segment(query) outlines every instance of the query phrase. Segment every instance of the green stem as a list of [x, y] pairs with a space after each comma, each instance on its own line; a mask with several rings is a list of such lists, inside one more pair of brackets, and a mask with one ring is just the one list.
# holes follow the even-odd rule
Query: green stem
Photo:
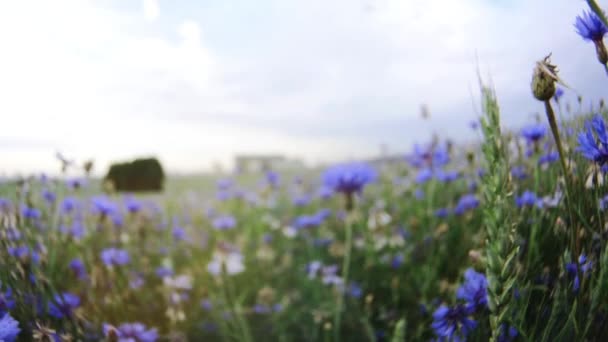
[[576, 228], [573, 223], [573, 215], [571, 193], [571, 178], [568, 170], [559, 132], [556, 121], [553, 109], [549, 100], [544, 101], [546, 113], [559, 154], [561, 167], [564, 174], [566, 199], [566, 204], [570, 218], [570, 227], [572, 235], [571, 244], [571, 250], [578, 256], [578, 245]]
[[344, 301], [345, 292], [348, 285], [348, 281], [350, 262], [352, 246], [352, 225], [351, 221], [352, 217], [350, 212], [347, 216], [346, 221], [345, 232], [346, 236], [345, 247], [345, 252], [343, 260], [342, 269], [342, 277], [343, 291], [339, 291], [337, 299], [336, 306], [334, 314], [334, 320], [333, 324], [334, 332], [334, 341], [339, 342], [340, 340], [340, 331], [341, 317]]

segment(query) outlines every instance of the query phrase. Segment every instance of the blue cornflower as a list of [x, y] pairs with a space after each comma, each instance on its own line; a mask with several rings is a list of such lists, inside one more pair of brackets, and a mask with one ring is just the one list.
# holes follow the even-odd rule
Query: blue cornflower
[[343, 193], [347, 195], [351, 195], [362, 191], [366, 184], [374, 181], [378, 177], [376, 172], [369, 164], [358, 162], [352, 162], [335, 165], [329, 168], [323, 173], [323, 181], [324, 185], [334, 190], [334, 191]]
[[324, 221], [323, 217], [315, 215], [303, 215], [296, 217], [293, 222], [294, 227], [298, 229], [319, 227], [318, 226]]
[[59, 319], [67, 318], [71, 318], [73, 314], [74, 309], [80, 306], [80, 298], [74, 294], [67, 292], [63, 292], [65, 293], [55, 295], [54, 300], [49, 303], [49, 314], [53, 317]]
[[578, 259], [578, 263], [567, 263], [565, 267], [567, 273], [570, 278], [573, 279], [573, 290], [576, 294], [580, 287], [580, 280], [578, 274], [579, 268], [583, 276], [588, 276], [593, 267], [593, 262], [589, 260], [585, 254], [581, 254]]
[[413, 154], [409, 155], [407, 158], [410, 163], [413, 166], [417, 168], [428, 167], [440, 167], [449, 163], [450, 160], [449, 153], [445, 145], [438, 145], [430, 144], [425, 147], [415, 144]]
[[17, 321], [6, 312], [0, 320], [0, 341], [12, 342], [16, 340], [21, 330], [19, 327], [19, 322]]
[[275, 188], [279, 186], [280, 184], [280, 175], [276, 172], [272, 171], [268, 171], [265, 176], [266, 180], [266, 181], [271, 187]]
[[398, 269], [404, 262], [404, 255], [400, 253], [397, 253], [391, 260], [391, 267], [394, 269]]
[[231, 188], [233, 184], [234, 183], [232, 179], [228, 178], [225, 178], [217, 180], [216, 185], [218, 190], [227, 190]]
[[531, 125], [523, 128], [521, 132], [522, 137], [524, 137], [527, 141], [531, 143], [535, 143], [541, 140], [546, 134], [547, 130], [545, 126], [540, 124], [534, 124], [536, 125]]
[[447, 183], [452, 182], [458, 179], [460, 175], [460, 172], [455, 170], [449, 171], [445, 171], [440, 169], [436, 172], [436, 176], [439, 181]]
[[425, 168], [420, 170], [419, 170], [417, 174], [415, 179], [416, 183], [421, 184], [425, 183], [432, 179], [433, 175], [433, 171], [429, 168]]
[[129, 196], [125, 198], [124, 202], [127, 209], [130, 213], [134, 213], [139, 212], [142, 208], [142, 203], [134, 197], [133, 196]]
[[11, 289], [8, 289], [4, 292], [0, 292], [0, 316], [3, 315], [14, 308], [16, 303], [13, 297]]
[[476, 208], [479, 206], [480, 202], [474, 194], [464, 194], [459, 200], [454, 209], [454, 213], [458, 215], [461, 215], [468, 211]]
[[602, 40], [608, 31], [608, 30], [600, 18], [594, 13], [589, 11], [585, 11], [582, 16], [577, 16], [576, 20], [574, 25], [578, 33], [584, 40], [588, 41], [597, 42]]
[[[578, 138], [579, 145], [578, 149], [583, 155], [586, 158], [593, 161], [599, 165], [602, 166], [608, 162], [608, 135], [605, 123], [600, 115], [597, 115], [585, 125], [586, 129], [584, 132], [580, 132]], [[594, 136], [593, 131], [596, 133], [599, 144]]]
[[96, 196], [91, 199], [93, 204], [93, 206], [96, 212], [103, 216], [106, 216], [114, 213], [117, 211], [117, 207], [115, 203], [113, 202], [108, 198], [104, 196]]
[[363, 293], [363, 290], [359, 284], [355, 282], [351, 282], [348, 287], [348, 294], [352, 297], [356, 299], [362, 298], [361, 297]]
[[42, 215], [41, 211], [39, 209], [23, 205], [21, 209], [21, 212], [24, 218], [29, 219], [40, 219]]
[[471, 314], [470, 309], [462, 305], [457, 305], [453, 307], [448, 307], [442, 304], [433, 314], [433, 321], [431, 325], [436, 335], [440, 338], [449, 341], [464, 341], [469, 333], [476, 328], [477, 322], [469, 318]]
[[331, 197], [334, 193], [333, 188], [332, 188], [325, 186], [320, 186], [317, 190], [317, 196], [321, 199], [325, 200], [331, 198]]
[[547, 152], [547, 153], [540, 156], [538, 160], [538, 165], [541, 166], [545, 164], [550, 164], [555, 162], [559, 160], [559, 156], [558, 152]]
[[113, 247], [105, 249], [101, 252], [101, 259], [106, 266], [115, 266], [113, 265], [122, 266], [128, 264], [130, 261], [130, 257], [127, 251], [125, 250], [114, 248]]
[[44, 189], [42, 192], [42, 196], [44, 199], [49, 205], [54, 203], [56, 199], [56, 194], [53, 192], [47, 189]]
[[35, 250], [24, 245], [19, 246], [15, 247], [14, 246], [8, 247], [8, 253], [12, 256], [26, 262], [32, 261], [34, 264], [38, 264], [40, 260], [40, 255]]
[[236, 219], [232, 216], [228, 215], [223, 215], [225, 216], [219, 216], [215, 218], [212, 222], [212, 225], [215, 229], [220, 230], [226, 230], [231, 229], [235, 227], [237, 223]]
[[449, 214], [449, 209], [447, 208], [440, 208], [435, 211], [435, 216], [439, 218], [444, 218], [448, 216]]
[[76, 207], [78, 203], [78, 200], [73, 197], [69, 196], [64, 198], [61, 204], [61, 210], [63, 214], [68, 214], [72, 212]]
[[158, 333], [156, 328], [149, 329], [142, 323], [137, 322], [135, 323], [125, 323], [121, 325], [116, 328], [108, 324], [103, 324], [103, 331], [105, 337], [116, 336], [119, 342], [135, 341], [140, 342], [155, 342], [158, 338]]
[[175, 273], [173, 271], [170, 267], [163, 266], [159, 266], [161, 267], [156, 268], [155, 272], [156, 274], [159, 278], [163, 278], [171, 276]]
[[86, 267], [83, 261], [77, 258], [75, 258], [69, 263], [69, 267], [70, 269], [78, 279], [82, 280], [86, 278], [87, 276]]
[[524, 166], [513, 166], [511, 169], [511, 173], [512, 177], [513, 177], [520, 180], [527, 178], [528, 174], [527, 176], [526, 170]]
[[534, 192], [527, 190], [520, 196], [515, 198], [515, 202], [516, 204], [519, 208], [536, 206], [540, 208], [542, 207], [543, 203], [542, 199], [539, 199]]
[[564, 90], [562, 88], [558, 87], [556, 87], [556, 91], [553, 97], [553, 99], [556, 103], [560, 103], [559, 102], [561, 98], [564, 94]]
[[294, 206], [298, 207], [302, 207], [306, 206], [311, 203], [312, 199], [313, 198], [309, 195], [297, 195], [293, 198], [292, 202]]
[[488, 305], [487, 292], [488, 283], [485, 274], [476, 272], [474, 269], [470, 268], [465, 271], [464, 277], [466, 281], [457, 289], [456, 296], [458, 299], [462, 299], [466, 301], [468, 306], [475, 311], [486, 309]]
[[500, 327], [500, 333], [498, 337], [498, 342], [510, 342], [515, 341], [519, 333], [518, 333], [517, 329], [513, 326], [509, 326], [505, 323], [503, 323]]
[[172, 235], [174, 240], [178, 241], [182, 241], [186, 239], [187, 235], [186, 230], [183, 228], [179, 226], [174, 226], [172, 230]]

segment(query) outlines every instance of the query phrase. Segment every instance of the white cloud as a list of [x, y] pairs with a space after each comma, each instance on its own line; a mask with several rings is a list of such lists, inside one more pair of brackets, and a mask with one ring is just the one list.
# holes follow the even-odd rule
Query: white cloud
[[142, 6], [143, 8], [144, 17], [149, 21], [155, 21], [159, 18], [160, 14], [160, 7], [159, 0], [143, 0]]
[[[581, 41], [572, 31], [572, 20], [584, 4], [566, 0], [514, 1], [505, 6], [482, 0], [444, 1], [379, 0], [369, 3], [347, 0], [276, 1], [256, 2], [255, 9], [224, 5], [203, 8], [196, 1], [183, 3], [192, 7], [184, 14], [160, 14], [159, 1], [143, 1], [144, 16], [115, 8], [101, 8], [97, 2], [65, 0], [54, 2], [19, 1], [0, 4], [0, 45], [3, 51], [0, 61], [0, 110], [6, 146], [0, 146], [0, 158], [6, 171], [54, 168], [53, 154], [56, 148], [80, 158], [96, 156], [103, 169], [109, 160], [147, 153], [158, 153], [171, 169], [190, 171], [211, 165], [215, 159], [228, 164], [233, 153], [257, 151], [276, 152], [302, 156], [311, 161], [371, 154], [382, 141], [400, 149], [429, 135], [432, 128], [458, 136], [472, 114], [470, 94], [476, 92], [476, 55], [482, 72], [491, 74], [508, 123], [521, 124], [538, 105], [529, 94], [529, 80], [534, 62], [552, 50], [564, 78], [578, 90], [596, 95], [603, 93], [594, 83], [602, 70], [595, 62], [593, 47]], [[417, 119], [420, 103], [428, 103], [435, 119], [427, 128]], [[42, 144], [21, 144], [28, 139]], [[144, 21], [156, 21], [153, 28]]]

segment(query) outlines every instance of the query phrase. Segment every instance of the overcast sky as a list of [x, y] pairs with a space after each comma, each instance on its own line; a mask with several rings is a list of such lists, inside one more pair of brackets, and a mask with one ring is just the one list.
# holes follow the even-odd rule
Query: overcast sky
[[[413, 141], [425, 142], [433, 131], [457, 139], [475, 138], [467, 123], [476, 116], [478, 94], [476, 60], [483, 75], [490, 75], [497, 91], [505, 124], [514, 128], [532, 122], [533, 114], [543, 108], [530, 95], [529, 85], [534, 62], [551, 52], [564, 80], [590, 101], [606, 95], [608, 80], [596, 60], [593, 44], [582, 41], [573, 30], [574, 19], [586, 6], [581, 0], [240, 0], [98, 0], [31, 0], [0, 2], [0, 173], [56, 171], [55, 150], [78, 159], [95, 157], [98, 171], [104, 173], [109, 161], [151, 154], [158, 155], [170, 171], [191, 172], [208, 168], [216, 160], [229, 167], [234, 153], [279, 153], [302, 158], [310, 163], [373, 155], [384, 142], [392, 152], [408, 151]], [[420, 120], [420, 105], [427, 104], [431, 113], [430, 123]]]

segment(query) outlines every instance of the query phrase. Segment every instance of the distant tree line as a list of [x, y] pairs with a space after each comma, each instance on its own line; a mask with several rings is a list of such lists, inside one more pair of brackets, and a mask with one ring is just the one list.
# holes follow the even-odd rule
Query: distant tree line
[[140, 158], [129, 162], [113, 163], [104, 179], [105, 182], [111, 182], [115, 191], [127, 191], [131, 192], [140, 191], [162, 191], [165, 175], [162, 167], [159, 161], [155, 158]]

